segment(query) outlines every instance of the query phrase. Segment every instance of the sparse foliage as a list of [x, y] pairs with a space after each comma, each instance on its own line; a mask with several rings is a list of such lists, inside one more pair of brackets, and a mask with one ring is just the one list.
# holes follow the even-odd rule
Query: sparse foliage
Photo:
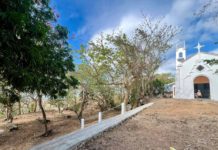
[[63, 112], [65, 104], [64, 103], [64, 99], [58, 98], [56, 99], [51, 99], [49, 102], [49, 104], [54, 106], [58, 108], [58, 112], [61, 113]]
[[[201, 7], [196, 14], [201, 17], [204, 17], [208, 19], [206, 20], [212, 20], [210, 19], [214, 20], [211, 22], [218, 25], [218, 0], [206, 0], [202, 5]], [[211, 65], [213, 65], [218, 64], [218, 60], [214, 59], [210, 60], [205, 60], [205, 62]], [[218, 41], [216, 41], [215, 44], [218, 44]]]
[[[91, 41], [87, 50], [83, 50], [83, 54], [89, 63], [88, 64], [92, 67], [95, 72], [95, 78], [98, 82], [99, 85], [108, 85], [113, 86], [124, 89], [124, 102], [127, 103], [129, 102], [131, 93], [133, 90], [134, 84], [137, 84], [138, 89], [140, 89], [137, 97], [144, 98], [146, 89], [149, 89], [150, 84], [148, 84], [154, 80], [156, 70], [157, 70], [164, 60], [165, 56], [165, 52], [172, 46], [170, 42], [174, 37], [178, 31], [178, 29], [170, 25], [165, 24], [161, 19], [155, 20], [145, 17], [143, 22], [134, 32], [133, 36], [129, 36], [124, 33], [120, 32], [106, 35], [102, 34], [95, 41]], [[102, 82], [101, 77], [106, 81]]]
[[201, 6], [195, 14], [198, 16], [203, 17], [207, 17], [207, 19], [213, 19], [215, 23], [218, 23], [218, 0], [205, 0], [202, 4]]
[[157, 79], [164, 83], [164, 84], [168, 84], [174, 82], [175, 82], [175, 76], [173, 74], [167, 73], [161, 73], [163, 74], [158, 74], [154, 75], [156, 76], [156, 80]]
[[218, 64], [218, 60], [216, 59], [212, 59], [210, 60], [206, 60], [204, 61], [210, 65], [217, 65]]

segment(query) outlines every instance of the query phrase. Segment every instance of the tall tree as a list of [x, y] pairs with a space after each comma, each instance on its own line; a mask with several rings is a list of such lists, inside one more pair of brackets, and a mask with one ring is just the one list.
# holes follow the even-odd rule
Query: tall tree
[[[59, 25], [55, 24], [56, 17], [49, 4], [49, 0], [13, 0], [15, 1], [2, 0], [0, 3], [0, 55], [0, 74], [7, 82], [12, 87], [21, 91], [36, 93], [41, 111], [44, 119], [45, 131], [44, 135], [47, 136], [49, 132], [46, 121], [46, 115], [42, 103], [42, 96], [45, 95], [55, 98], [58, 96], [62, 96], [66, 95], [66, 91], [70, 85], [77, 85], [77, 80], [72, 77], [65, 76], [68, 71], [74, 71], [74, 66], [71, 53], [71, 50], [67, 41], [67, 37], [68, 33], [67, 29]], [[54, 27], [51, 26], [52, 23]]]
[[175, 36], [178, 31], [178, 29], [170, 25], [164, 23], [162, 19], [153, 20], [145, 16], [143, 23], [136, 28], [133, 36], [129, 36], [124, 33], [120, 32], [112, 34], [107, 35], [101, 34], [98, 39], [90, 42], [89, 47], [85, 52], [85, 56], [86, 56], [91, 65], [97, 73], [101, 70], [107, 72], [105, 77], [110, 85], [117, 85], [121, 86], [124, 90], [124, 102], [128, 103], [132, 88], [136, 84], [141, 83], [141, 85], [137, 88], [141, 89], [140, 95], [145, 95], [144, 90], [148, 88], [149, 84], [154, 78], [155, 71], [157, 70], [164, 60], [165, 53], [171, 46], [171, 41]]

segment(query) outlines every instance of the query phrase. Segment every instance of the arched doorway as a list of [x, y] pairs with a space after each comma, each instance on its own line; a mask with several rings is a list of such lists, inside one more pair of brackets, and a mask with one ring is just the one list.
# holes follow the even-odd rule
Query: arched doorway
[[210, 86], [209, 79], [207, 77], [203, 76], [199, 76], [195, 78], [194, 81], [194, 94], [196, 94], [198, 90], [200, 90], [202, 94], [202, 98], [208, 98], [209, 100], [210, 96]]

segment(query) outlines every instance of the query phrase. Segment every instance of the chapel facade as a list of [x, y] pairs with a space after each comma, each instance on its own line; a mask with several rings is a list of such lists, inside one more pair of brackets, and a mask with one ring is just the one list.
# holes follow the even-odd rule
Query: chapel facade
[[176, 80], [175, 85], [173, 89], [173, 96], [174, 98], [183, 99], [194, 99], [198, 96], [196, 95], [199, 90], [202, 95], [201, 99], [209, 99], [213, 100], [218, 101], [218, 65], [212, 65], [212, 66], [206, 63], [205, 60], [216, 59], [218, 59], [218, 54], [209, 53], [201, 52], [200, 48], [201, 50], [202, 46], [198, 43], [197, 50], [198, 48], [198, 52], [192, 56], [188, 58], [186, 58], [186, 49], [185, 47], [179, 48], [177, 48], [176, 53]]

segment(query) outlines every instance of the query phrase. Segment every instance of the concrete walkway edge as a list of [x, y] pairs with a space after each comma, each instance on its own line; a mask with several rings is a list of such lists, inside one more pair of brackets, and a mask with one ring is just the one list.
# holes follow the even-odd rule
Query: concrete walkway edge
[[132, 110], [128, 111], [121, 115], [117, 115], [117, 116], [102, 120], [102, 122], [98, 124], [98, 123], [77, 131], [65, 135], [54, 139], [45, 143], [43, 143], [39, 145], [34, 146], [31, 150], [71, 150], [76, 148], [81, 144], [89, 140], [106, 131], [120, 124], [127, 119], [135, 115], [144, 109], [149, 107], [154, 104], [153, 103], [149, 103], [142, 106], [136, 108]]

